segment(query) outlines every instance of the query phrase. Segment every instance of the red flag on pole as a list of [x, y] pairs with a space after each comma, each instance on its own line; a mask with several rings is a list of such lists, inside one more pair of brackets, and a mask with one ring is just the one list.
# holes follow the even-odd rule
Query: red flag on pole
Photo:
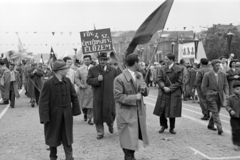
[[165, 25], [166, 22], [171, 8], [174, 0], [167, 0], [153, 12], [142, 24], [138, 29], [129, 45], [127, 50], [127, 54], [133, 53], [133, 52], [138, 44], [144, 44], [149, 42], [154, 34], [158, 31], [164, 29]]

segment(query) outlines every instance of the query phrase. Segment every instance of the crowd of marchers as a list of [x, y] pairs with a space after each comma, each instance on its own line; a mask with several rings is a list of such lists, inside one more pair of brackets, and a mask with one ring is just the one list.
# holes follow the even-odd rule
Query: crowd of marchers
[[175, 122], [177, 117], [181, 117], [182, 109], [182, 100], [186, 101], [191, 99], [195, 102], [199, 103], [203, 114], [202, 120], [209, 120], [208, 129], [218, 132], [219, 136], [223, 134], [223, 130], [219, 114], [221, 107], [225, 107], [231, 116], [232, 138], [235, 150], [240, 150], [240, 62], [234, 59], [233, 53], [228, 59], [224, 57], [211, 61], [203, 57], [199, 63], [186, 63], [183, 59], [177, 64], [174, 54], [166, 54], [164, 61], [156, 62], [151, 66], [139, 61], [138, 54], [131, 54], [126, 56], [124, 66], [117, 60], [109, 58], [106, 53], [99, 53], [98, 62], [92, 60], [91, 55], [84, 55], [82, 64], [78, 61], [74, 61], [69, 57], [57, 60], [52, 64], [35, 63], [33, 59], [16, 64], [10, 63], [0, 60], [0, 87], [2, 100], [1, 104], [5, 105], [10, 104], [13, 109], [15, 106], [15, 99], [20, 97], [19, 91], [24, 85], [25, 94], [30, 100], [30, 104], [33, 108], [36, 104], [39, 108], [40, 121], [44, 126], [45, 144], [49, 146], [51, 160], [57, 160], [57, 147], [62, 144], [66, 155], [66, 160], [74, 160], [72, 148], [73, 138], [73, 117], [83, 113], [83, 119], [90, 125], [95, 125], [96, 131], [96, 139], [101, 140], [105, 135], [104, 123], [107, 124], [109, 133], [114, 134], [114, 121], [117, 120], [117, 126], [119, 134], [120, 144], [123, 151], [125, 160], [135, 160], [134, 152], [138, 149], [138, 140], [142, 140], [145, 147], [149, 145], [146, 122], [146, 106], [142, 97], [149, 95], [149, 86], [154, 86], [158, 88], [158, 96], [153, 114], [159, 116], [160, 124], [160, 128], [159, 133], [163, 133], [168, 127], [167, 118], [169, 118], [169, 130], [170, 134], [176, 134], [175, 127]]

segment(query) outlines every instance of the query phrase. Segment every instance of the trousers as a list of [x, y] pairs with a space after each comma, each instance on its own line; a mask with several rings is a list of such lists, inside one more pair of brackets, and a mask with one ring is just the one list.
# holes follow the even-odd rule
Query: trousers
[[[104, 133], [104, 125], [102, 124], [95, 124], [97, 132], [97, 135], [102, 135], [103, 137]], [[113, 123], [109, 123], [111, 124], [107, 124], [109, 128], [113, 128]]]
[[[62, 130], [61, 128], [62, 132], [61, 130], [62, 134], [61, 133], [62, 138], [62, 142], [66, 158], [66, 160], [74, 160], [73, 155], [72, 145], [68, 145], [67, 141], [66, 130], [65, 123], [63, 119], [62, 126]], [[53, 158], [53, 160], [57, 159], [57, 147], [51, 147], [50, 145], [50, 159], [52, 160]]]
[[240, 146], [240, 118], [232, 117], [230, 118], [230, 122], [232, 130], [232, 141], [234, 145]]
[[209, 100], [207, 100], [207, 105], [208, 103], [209, 110], [212, 114], [211, 113], [211, 118], [210, 118], [208, 126], [213, 127], [214, 127], [214, 123], [217, 127], [218, 131], [222, 131], [222, 125], [220, 119], [219, 113], [221, 109], [220, 98], [218, 94], [216, 95]]

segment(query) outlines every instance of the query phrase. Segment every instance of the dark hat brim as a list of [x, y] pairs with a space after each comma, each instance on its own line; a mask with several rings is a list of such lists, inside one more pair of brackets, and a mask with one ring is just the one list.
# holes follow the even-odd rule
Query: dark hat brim
[[54, 68], [51, 70], [56, 71], [67, 69], [70, 68], [66, 65], [63, 66], [59, 68]]

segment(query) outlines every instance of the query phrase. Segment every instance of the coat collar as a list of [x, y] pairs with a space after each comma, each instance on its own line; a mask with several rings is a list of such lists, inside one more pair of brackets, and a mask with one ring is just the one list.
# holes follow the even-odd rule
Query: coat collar
[[123, 74], [128, 82], [131, 80], [133, 81], [133, 78], [128, 70], [129, 69], [125, 69], [124, 71], [123, 69]]
[[111, 68], [108, 64], [107, 67], [106, 71], [103, 70], [100, 66], [99, 64], [97, 67], [98, 70], [104, 72], [108, 72], [111, 71]]
[[[56, 84], [61, 83], [55, 75], [52, 77], [54, 83]], [[62, 80], [62, 82], [66, 83], [67, 82], [65, 76]]]

